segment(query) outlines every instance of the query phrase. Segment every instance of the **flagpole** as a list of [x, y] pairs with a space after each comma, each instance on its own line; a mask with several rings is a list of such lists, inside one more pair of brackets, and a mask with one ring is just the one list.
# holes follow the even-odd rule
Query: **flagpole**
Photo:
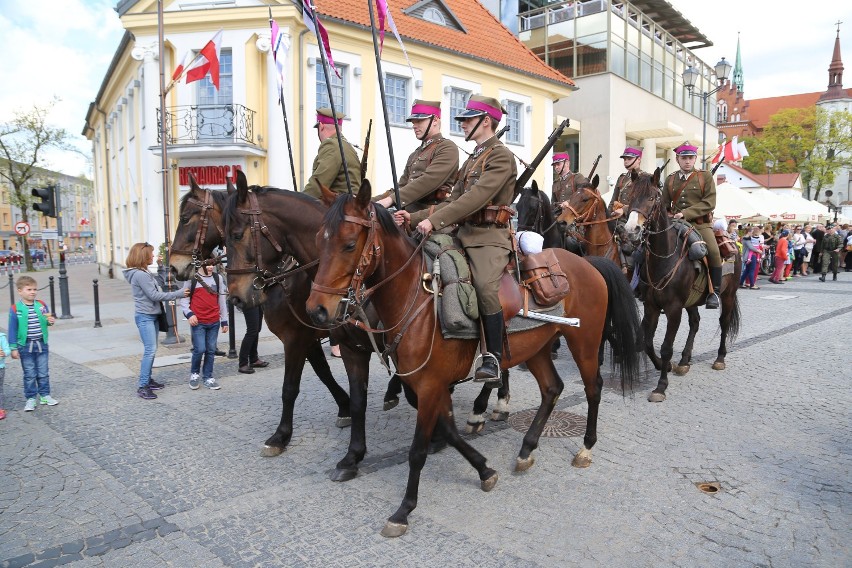
[[[163, 193], [165, 256], [163, 260], [164, 267], [170, 266], [170, 226], [169, 203], [169, 176], [170, 170], [168, 166], [167, 145], [166, 96], [164, 47], [164, 31], [163, 0], [158, 0], [158, 47], [159, 71], [160, 135], [162, 159], [161, 166]], [[180, 339], [177, 333], [177, 322], [175, 306], [166, 302], [168, 329], [164, 344], [180, 343]], [[172, 291], [172, 270], [166, 269], [167, 290]]]
[[331, 86], [327, 59], [321, 33], [317, 19], [315, 6], [309, 4], [310, 12], [310, 16], [316, 30], [316, 37], [318, 44], [324, 75], [329, 102], [332, 113], [332, 118], [336, 134], [346, 182], [349, 194], [352, 195], [352, 183], [350, 179], [346, 157], [344, 151], [341, 135], [340, 126], [337, 118]]
[[[277, 64], [277, 57], [276, 46], [271, 44], [271, 47], [276, 75], [276, 79], [279, 89], [279, 99], [281, 106], [285, 129], [285, 133], [286, 137], [293, 184], [293, 191], [299, 191], [295, 173], [295, 169], [289, 125], [284, 96], [283, 86]], [[270, 6], [269, 13], [270, 28], [271, 30], [273, 20]]]
[[396, 202], [396, 208], [400, 210], [402, 209], [394, 155], [386, 101], [381, 60], [376, 32], [375, 19], [372, 0], [367, 0], [370, 15], [371, 29], [378, 76], [378, 80], [386, 134], [390, 161], [390, 165], [394, 191]]

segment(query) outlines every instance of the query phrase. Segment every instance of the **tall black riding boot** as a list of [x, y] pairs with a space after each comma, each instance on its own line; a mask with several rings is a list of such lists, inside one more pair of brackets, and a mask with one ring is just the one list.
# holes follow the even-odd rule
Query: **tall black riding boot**
[[484, 330], [486, 347], [488, 354], [484, 356], [481, 365], [475, 370], [474, 382], [485, 382], [487, 387], [498, 388], [502, 385], [500, 369], [502, 354], [504, 327], [503, 314], [502, 310], [494, 314], [481, 316]]
[[720, 301], [719, 293], [721, 289], [722, 275], [722, 267], [709, 267], [710, 274], [710, 278], [713, 286], [714, 292], [708, 295], [706, 300], [705, 307], [707, 309], [718, 309]]
[[828, 273], [822, 273], [819, 279], [819, 281], [824, 282], [826, 281], [826, 274]]

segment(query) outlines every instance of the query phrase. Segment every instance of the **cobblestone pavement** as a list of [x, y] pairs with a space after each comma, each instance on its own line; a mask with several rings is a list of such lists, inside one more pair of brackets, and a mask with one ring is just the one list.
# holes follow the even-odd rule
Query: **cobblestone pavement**
[[[512, 371], [512, 421], [489, 423], [483, 434], [468, 437], [501, 475], [495, 491], [482, 493], [475, 471], [452, 449], [430, 456], [423, 471], [419, 503], [406, 536], [385, 540], [378, 532], [398, 506], [404, 489], [414, 412], [404, 404], [388, 412], [381, 411], [385, 376], [377, 364], [373, 370], [367, 424], [369, 452], [358, 478], [343, 484], [331, 482], [328, 475], [345, 452], [350, 430], [335, 428], [336, 406], [308, 367], [304, 373], [291, 446], [279, 458], [260, 458], [259, 449], [278, 424], [283, 357], [280, 343], [265, 332], [260, 351], [272, 364], [254, 375], [238, 375], [235, 361], [217, 357], [216, 371], [222, 390], [188, 389], [187, 344], [160, 348], [156, 378], [168, 385], [155, 402], [135, 397], [134, 380], [141, 350], [124, 281], [101, 281], [101, 328], [93, 328], [91, 279], [97, 277], [92, 265], [69, 268], [73, 319], [61, 320], [51, 332], [51, 384], [59, 405], [24, 414], [20, 364], [8, 361], [5, 390], [10, 415], [0, 425], [0, 566], [170, 566], [183, 567], [302, 566], [850, 566], [850, 467], [852, 463], [849, 331], [852, 327], [852, 274], [822, 285], [813, 277], [741, 292], [743, 330], [728, 354], [726, 372], [710, 370], [718, 344], [717, 314], [703, 310], [692, 370], [684, 377], [672, 377], [666, 403], [645, 402], [657, 376], [651, 367], [634, 393], [624, 398], [613, 381], [606, 382], [592, 467], [580, 470], [569, 465], [583, 440], [570, 425], [556, 424], [535, 453], [536, 465], [523, 475], [511, 471], [524, 434], [514, 428], [539, 401], [537, 385], [526, 371]], [[563, 346], [557, 365], [566, 385], [556, 410], [585, 417], [586, 405], [578, 373]], [[455, 390], [456, 420], [462, 425], [478, 389], [466, 383]], [[341, 360], [329, 359], [339, 383], [346, 383]], [[715, 494], [699, 492], [699, 483], [718, 483]]]

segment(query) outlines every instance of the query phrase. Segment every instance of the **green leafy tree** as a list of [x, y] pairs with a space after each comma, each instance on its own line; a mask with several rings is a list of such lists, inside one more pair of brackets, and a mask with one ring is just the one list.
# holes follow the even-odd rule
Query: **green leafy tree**
[[[45, 179], [44, 161], [46, 152], [51, 149], [73, 150], [68, 142], [68, 133], [63, 129], [50, 126], [47, 121], [50, 112], [59, 99], [56, 99], [44, 106], [35, 105], [27, 111], [18, 110], [14, 111], [12, 120], [0, 125], [0, 178], [6, 181], [10, 187], [10, 203], [21, 210], [22, 221], [28, 221], [32, 204], [36, 198], [31, 195], [31, 189], [35, 182], [44, 183]], [[33, 269], [27, 240], [23, 238], [24, 254], [28, 271]]]

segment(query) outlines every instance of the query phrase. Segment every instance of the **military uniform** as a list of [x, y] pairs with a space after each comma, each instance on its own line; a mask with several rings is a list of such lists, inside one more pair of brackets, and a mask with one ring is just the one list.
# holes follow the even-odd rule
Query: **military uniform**
[[559, 204], [569, 200], [571, 196], [576, 190], [577, 186], [588, 181], [582, 174], [569, 172], [555, 178], [552, 187], [551, 197], [554, 204]]
[[[344, 171], [337, 136], [333, 135], [322, 140], [312, 167], [312, 173], [304, 189], [304, 193], [316, 198], [321, 198], [320, 184], [338, 193], [345, 193], [349, 191], [346, 181], [346, 175]], [[346, 158], [346, 162], [353, 191], [358, 189], [361, 179], [360, 159], [351, 144], [341, 134], [343, 151]], [[317, 121], [315, 127], [322, 123], [326, 125], [328, 120], [332, 120], [330, 109], [318, 109], [317, 114]], [[338, 123], [342, 122], [343, 115], [338, 113]]]
[[842, 247], [843, 241], [842, 237], [835, 232], [824, 235], [822, 240], [821, 269], [821, 276], [820, 280], [825, 281], [825, 277], [828, 272], [832, 259], [834, 263], [833, 279], [836, 280], [839, 267], [839, 252], [836, 250]]
[[[608, 209], [611, 215], [616, 203], [620, 203], [626, 207], [631, 203], [633, 191], [631, 169], [619, 176], [615, 184], [612, 197]], [[636, 160], [640, 159], [642, 155], [641, 149], [627, 146], [619, 158], [628, 159], [632, 158], [635, 161], [628, 166], [632, 167]], [[626, 224], [627, 212], [627, 210], [619, 221], [621, 225]], [[634, 170], [639, 174], [643, 173], [638, 167]]]

